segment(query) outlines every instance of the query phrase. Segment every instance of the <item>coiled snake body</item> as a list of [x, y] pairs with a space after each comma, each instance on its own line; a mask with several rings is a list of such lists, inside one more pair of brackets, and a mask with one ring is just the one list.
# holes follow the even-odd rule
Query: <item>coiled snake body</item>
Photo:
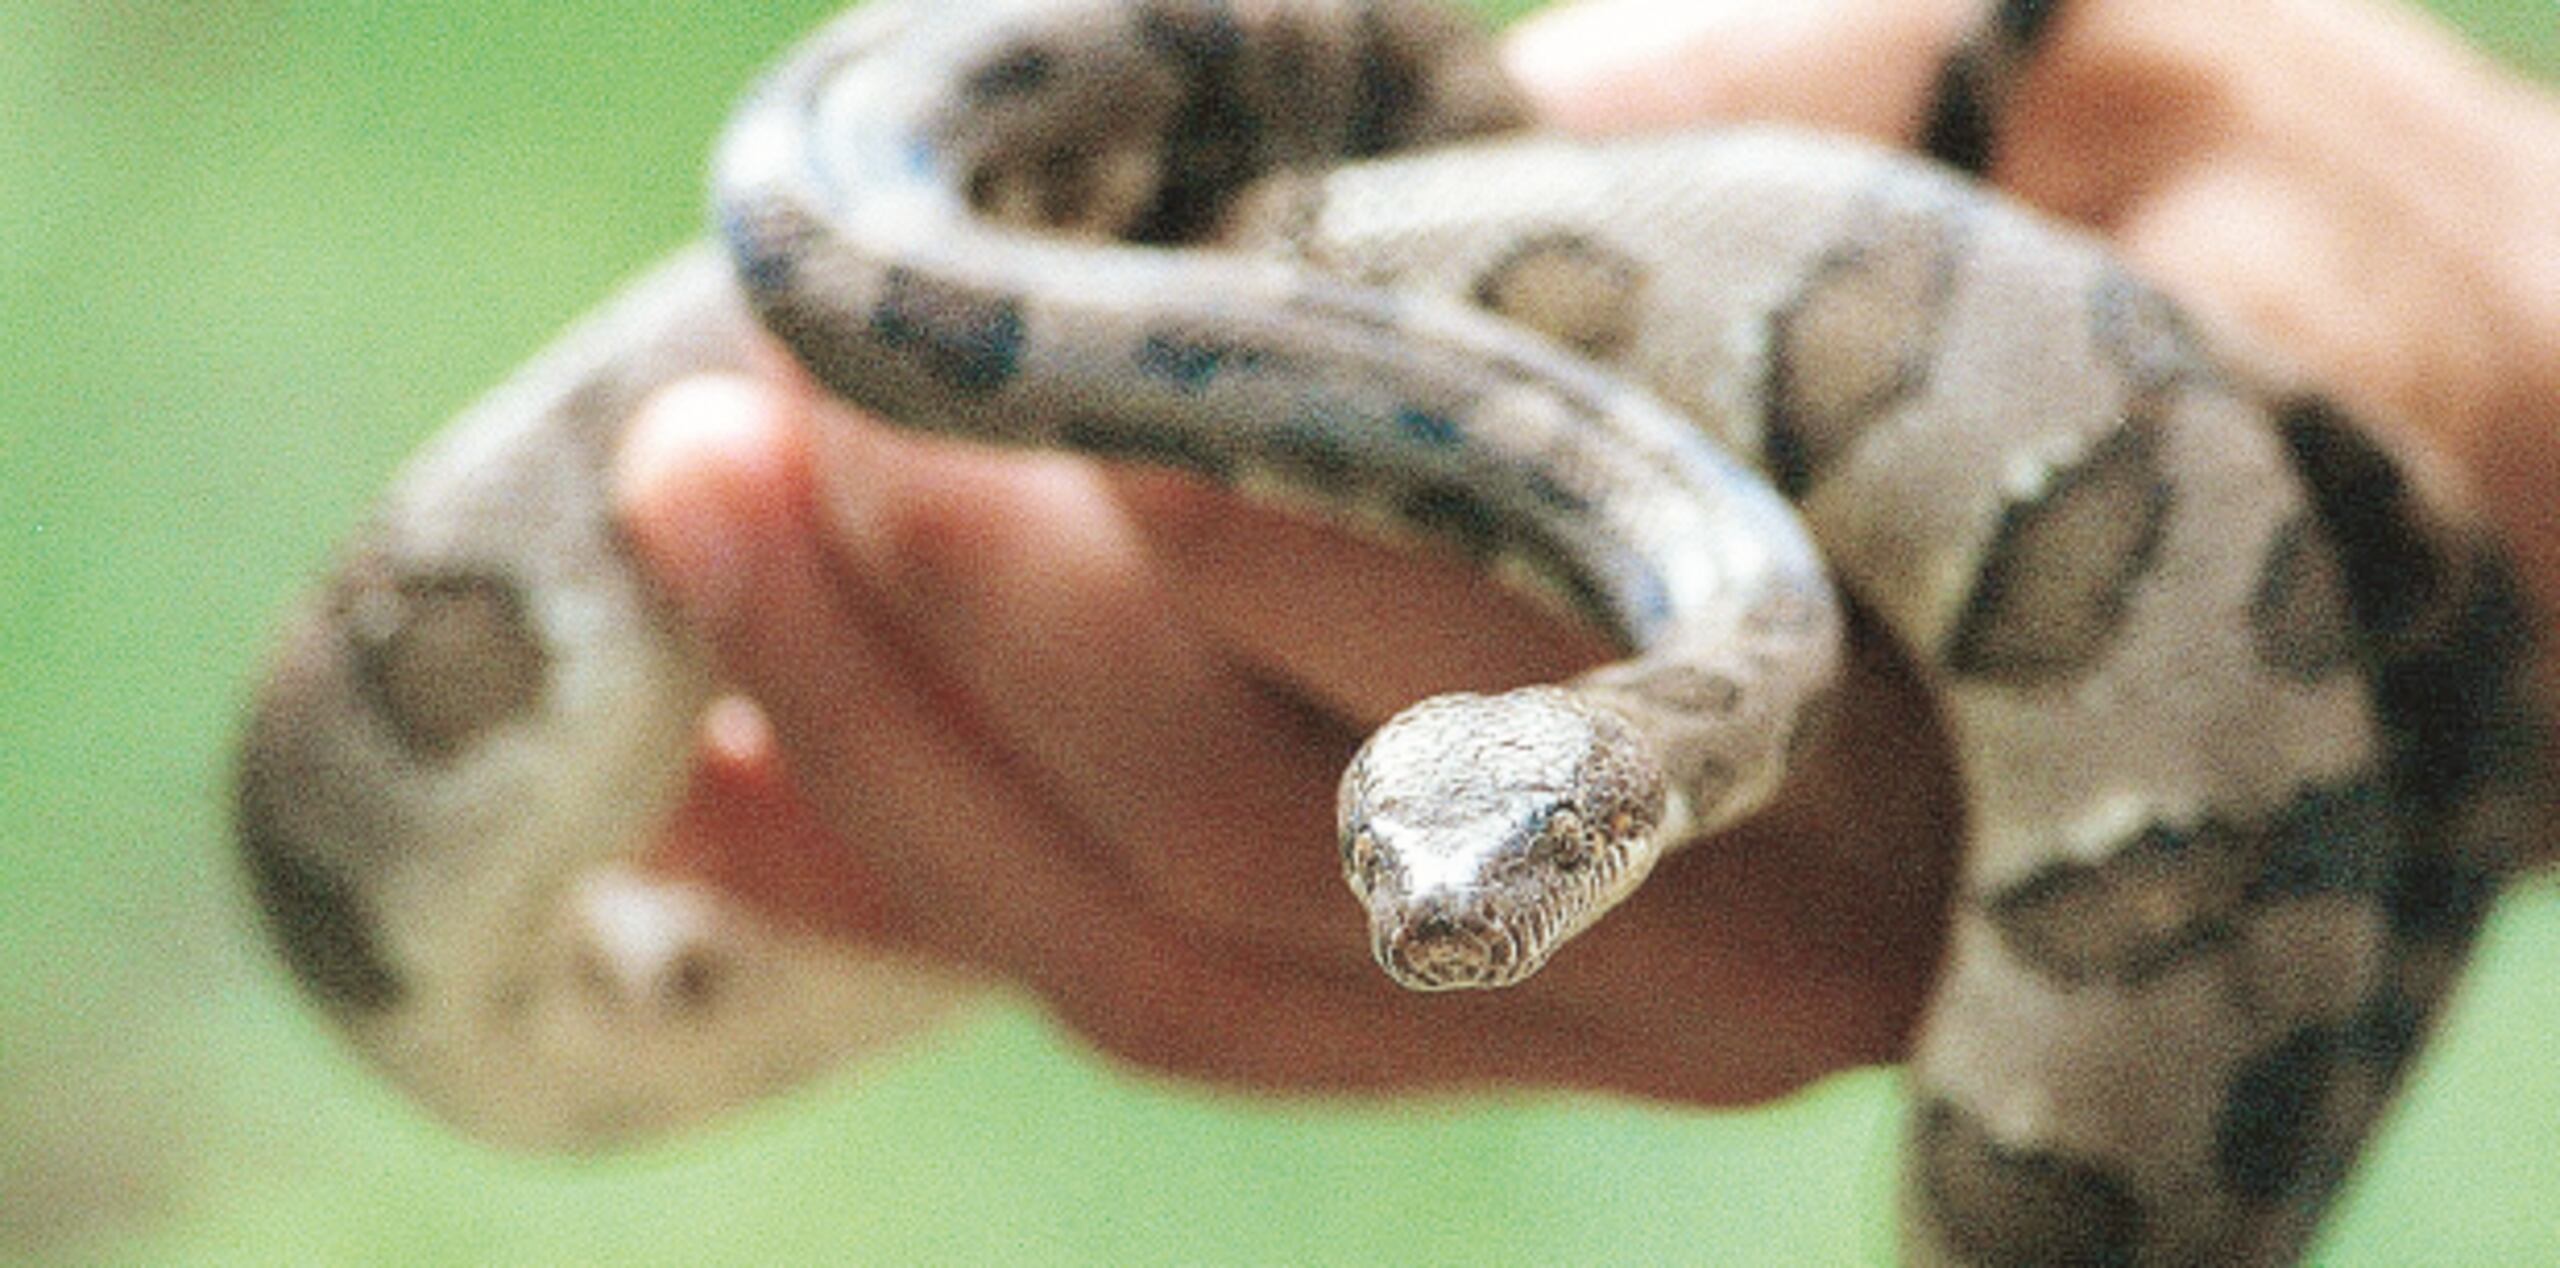
[[625, 419], [652, 388], [694, 371], [744, 365], [757, 317], [835, 391], [902, 424], [1161, 464], [1454, 543], [1620, 635], [1632, 656], [1561, 686], [1425, 701], [1373, 736], [1343, 780], [1341, 851], [1382, 967], [1420, 989], [1513, 982], [1631, 890], [1662, 850], [1749, 812], [1777, 785], [1800, 715], [1838, 668], [1837, 577], [1921, 666], [1961, 768], [1970, 827], [1948, 957], [1915, 1050], [1905, 1240], [1916, 1261], [2173, 1263], [2286, 1259], [2296, 1253], [2439, 1005], [2500, 875], [2540, 831], [2542, 724], [2523, 699], [2527, 619], [2499, 558], [2426, 476], [2312, 396], [2256, 387], [2098, 248], [1927, 163], [1841, 140], [1752, 128], [1598, 145], [1514, 135], [1524, 112], [1465, 23], [1421, 0], [880, 0], [814, 37], [740, 112], [715, 179], [724, 258], [699, 250], [667, 266], [476, 410], [417, 461], [293, 629], [261, 694], [241, 763], [240, 843], [287, 961], [369, 1056], [449, 1116], [501, 1139], [577, 1145], [680, 1123], [804, 1076], [930, 1005], [846, 955], [630, 865], [674, 797], [711, 684], [614, 543], [600, 475]]

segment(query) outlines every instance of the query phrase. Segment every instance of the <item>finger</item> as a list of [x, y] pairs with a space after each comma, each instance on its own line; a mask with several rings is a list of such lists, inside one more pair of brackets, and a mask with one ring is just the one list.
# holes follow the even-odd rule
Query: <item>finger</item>
[[1355, 538], [1304, 515], [1236, 500], [1186, 481], [1123, 476], [1117, 485], [1184, 610], [1239, 658], [1365, 732], [1419, 698], [1455, 690], [1498, 690], [1564, 677], [1607, 659], [1611, 649], [1601, 633], [1502, 585], [1480, 567], [1440, 552]]
[[1897, 142], [1914, 137], [1944, 56], [1980, 9], [1975, 0], [1802, 0], [1781, 4], [1723, 0], [1587, 0], [1541, 11], [1515, 28], [1505, 52], [1509, 66], [1550, 121], [1573, 132], [1614, 133], [1710, 120], [1777, 120]]
[[1066, 834], [1048, 810], [1025, 796], [965, 725], [948, 694], [871, 620], [859, 582], [841, 576], [815, 547], [808, 438], [798, 415], [774, 394], [739, 379], [679, 384], [652, 403], [623, 453], [617, 475], [618, 504], [629, 535], [663, 590], [704, 639], [724, 675], [763, 709], [804, 793], [828, 823], [908, 900], [930, 939], [1000, 962], [1023, 958], [1026, 921], [997, 918], [969, 874], [999, 857], [1028, 859], [1032, 870], [1011, 873], [1045, 901], [1069, 902], [1093, 884], [1062, 869], [1067, 851], [1033, 851], [1006, 844], [1024, 835], [1056, 840]]
[[1345, 1090], [1524, 1082], [1614, 1088], [1716, 1103], [1768, 1097], [1839, 1066], [1841, 1041], [1816, 1033], [1873, 1010], [1834, 1007], [1835, 991], [1798, 992], [1765, 970], [1794, 955], [1774, 933], [1802, 904], [1740, 900], [1755, 918], [1736, 922], [1717, 900], [1719, 927], [1740, 933], [1746, 954], [1719, 959], [1674, 936], [1677, 911], [1656, 916], [1666, 947], [1626, 934], [1619, 962], [1492, 996], [1415, 1000], [1368, 972], [1345, 979], [1296, 971], [1199, 938], [1075, 863], [1092, 845], [974, 749], [941, 709], [954, 692], [929, 686], [853, 615], [864, 591], [817, 549], [805, 442], [770, 398], [730, 383], [696, 413], [733, 412], [741, 422], [693, 447], [635, 445], [620, 480], [632, 538], [681, 607], [718, 599], [745, 607], [695, 613], [735, 683], [764, 702], [808, 807], [866, 855], [866, 864], [895, 891], [918, 939], [1032, 986], [1070, 1023], [1111, 1052], [1154, 1068], [1261, 1087]]
[[880, 620], [896, 625], [903, 647], [966, 700], [974, 728], [1004, 749], [1007, 762], [1101, 850], [1100, 869], [1170, 919], [1338, 974], [1366, 970], [1357, 911], [1342, 892], [1330, 843], [1332, 787], [1357, 737], [1273, 695], [1183, 614], [1098, 470], [1081, 461], [915, 441], [874, 427], [832, 429], [823, 447], [824, 514], [847, 570], [871, 580]]
[[891, 887], [822, 822], [790, 783], [768, 725], [750, 701], [733, 697], [717, 703], [709, 713], [686, 793], [650, 855], [651, 868], [706, 882], [781, 922], [848, 942], [888, 946], [901, 942], [903, 921], [894, 908]]
[[[1700, 843], [1669, 862], [1642, 894], [1581, 938], [1533, 981], [1508, 993], [1525, 1007], [1506, 1016], [1519, 1058], [1546, 1079], [1705, 1103], [1745, 1103], [1781, 1094], [1845, 1066], [1891, 1059], [1902, 1052], [1941, 939], [1949, 841], [1953, 840], [1951, 777], [1918, 689], [1879, 640], [1868, 645], [1830, 733], [1857, 738], [1806, 752], [1782, 802], [1749, 829]], [[1437, 665], [1452, 681], [1409, 683], [1388, 709], [1429, 691], [1559, 678], [1606, 655], [1595, 636], [1521, 603], [1468, 566], [1348, 540], [1296, 516], [1247, 510], [1192, 486], [1131, 479], [1125, 485], [1190, 604], [1210, 610], [1221, 627], [1272, 641], [1265, 653], [1280, 662], [1306, 660], [1305, 646], [1375, 642], [1344, 657], [1339, 673], [1352, 675], [1381, 659], [1431, 665], [1411, 644], [1447, 643]], [[1429, 607], [1472, 632], [1512, 625], [1482, 647], [1389, 613]], [[1567, 1056], [1520, 1032], [1534, 1026], [1581, 1036], [1579, 1054]], [[1415, 592], [1437, 584], [1443, 592], [1418, 602]]]
[[1277, 1086], [1380, 1086], [1487, 1074], [1494, 1057], [1454, 1043], [1423, 1042], [1392, 1052], [1394, 991], [1382, 983], [1320, 985], [1197, 945], [1087, 867], [1073, 825], [1027, 792], [949, 708], [957, 695], [869, 628], [863, 593], [820, 549], [807, 435], [794, 411], [745, 382], [705, 381], [664, 393], [623, 455], [617, 497], [633, 543], [740, 690], [760, 701], [808, 805], [893, 886], [918, 940], [1035, 987], [1069, 1020], [1116, 1052], [1161, 1068]]
[[[790, 783], [761, 713], [740, 697], [716, 703], [703, 720], [685, 794], [648, 854], [650, 866], [711, 883], [777, 919], [859, 942], [893, 942], [902, 936], [890, 887], [820, 821]], [[733, 543], [707, 526], [695, 504], [716, 499], [724, 472], [736, 483], [755, 483], [759, 477], [735, 472], [773, 463], [750, 389], [721, 380], [703, 380], [673, 388], [636, 420], [618, 456], [615, 493], [620, 522], [659, 582], [689, 596], [701, 611], [730, 613], [747, 603]]]
[[1952, 766], [1918, 681], [1884, 639], [1860, 638], [1830, 715], [1795, 759], [1779, 800], [1741, 827], [1695, 842], [1665, 861], [1638, 895], [1576, 942], [1538, 980], [1596, 1004], [1595, 1031], [1628, 1048], [1661, 1054], [1653, 1095], [1710, 1103], [1738, 1103], [1778, 1095], [1842, 1068], [1900, 1059], [1940, 956], [1958, 820]]

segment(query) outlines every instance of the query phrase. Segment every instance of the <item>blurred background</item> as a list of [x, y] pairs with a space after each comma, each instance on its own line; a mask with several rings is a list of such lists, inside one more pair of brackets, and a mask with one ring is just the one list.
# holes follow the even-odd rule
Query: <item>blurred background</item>
[[[507, 1158], [446, 1135], [357, 1068], [290, 991], [251, 928], [224, 839], [227, 742], [270, 626], [405, 452], [624, 277], [696, 231], [707, 141], [751, 71], [835, 7], [831, 0], [438, 0], [13, 0], [0, 6], [0, 1263], [609, 1263], [1586, 1261], [1870, 1262], [1888, 1255], [1896, 1091], [1890, 1073], [1855, 1074], [1761, 1111], [1710, 1117], [1573, 1097], [1368, 1108], [1237, 1100], [1111, 1070], [1022, 1008], [992, 1007], [931, 1041], [703, 1137], [605, 1164]], [[2502, 906], [2481, 965], [2325, 1245], [2339, 1264], [2555, 1262], [2560, 1232], [2560, 885], [2544, 880]], [[2560, 78], [2560, 12], [2550, 0], [2445, 0], [2445, 14], [2513, 65]]]

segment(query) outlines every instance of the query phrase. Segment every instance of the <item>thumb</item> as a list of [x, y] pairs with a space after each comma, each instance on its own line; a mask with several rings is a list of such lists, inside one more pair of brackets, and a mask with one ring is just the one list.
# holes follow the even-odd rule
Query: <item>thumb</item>
[[1552, 124], [1577, 133], [1620, 132], [1713, 120], [1774, 120], [1902, 143], [1919, 134], [1943, 61], [1983, 10], [1974, 0], [1585, 0], [1540, 11], [1513, 28], [1507, 51], [1509, 66]]

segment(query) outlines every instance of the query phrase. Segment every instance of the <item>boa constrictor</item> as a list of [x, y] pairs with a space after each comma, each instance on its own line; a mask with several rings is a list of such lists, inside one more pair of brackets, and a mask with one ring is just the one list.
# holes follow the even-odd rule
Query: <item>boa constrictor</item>
[[[836, 392], [907, 425], [1159, 464], [1454, 544], [1615, 632], [1632, 655], [1562, 686], [1425, 701], [1374, 736], [1343, 780], [1340, 849], [1383, 967], [1420, 989], [1514, 981], [1637, 884], [1660, 852], [1757, 806], [1840, 658], [1834, 575], [1918, 663], [1961, 767], [1969, 828], [1948, 957], [1909, 1061], [1915, 1101], [1903, 1222], [1915, 1261], [2233, 1263], [2294, 1256], [2442, 1000], [2499, 877], [2540, 829], [2541, 721], [2524, 699], [2527, 621], [2509, 573], [2427, 474], [2313, 396], [2258, 387], [2094, 244], [1913, 157], [1760, 127], [1594, 145], [1528, 135], [1483, 39], [1426, 0], [881, 0], [814, 37], [742, 109], [716, 164], [720, 238], [641, 282], [422, 454], [293, 628], [258, 699], [238, 782], [240, 846], [289, 965], [370, 1058], [465, 1126], [520, 1143], [591, 1144], [683, 1122], [804, 1076], [930, 1008], [931, 993], [634, 863], [676, 795], [713, 684], [616, 545], [600, 475], [627, 417], [661, 383], [745, 362], [759, 319]], [[1992, 103], [2052, 6], [2015, 3], [1948, 62], [1932, 148], [1980, 163]]]

